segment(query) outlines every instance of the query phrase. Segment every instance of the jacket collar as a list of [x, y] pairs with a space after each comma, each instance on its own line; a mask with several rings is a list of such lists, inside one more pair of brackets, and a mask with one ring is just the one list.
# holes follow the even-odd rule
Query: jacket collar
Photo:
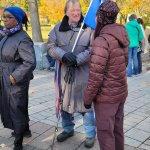
[[[69, 19], [67, 15], [66, 14], [63, 18], [60, 26], [59, 29], [60, 32], [65, 32], [71, 30], [72, 30], [68, 22]], [[82, 23], [84, 18], [83, 17], [81, 14], [81, 18], [77, 26], [77, 28], [80, 28], [81, 27], [81, 23]], [[84, 23], [83, 29], [86, 29], [87, 27]]]

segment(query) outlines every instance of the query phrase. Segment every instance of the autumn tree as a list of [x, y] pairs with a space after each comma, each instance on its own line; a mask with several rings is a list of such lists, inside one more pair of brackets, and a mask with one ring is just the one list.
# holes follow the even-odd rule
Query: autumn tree
[[49, 25], [49, 8], [48, 4], [46, 0], [40, 0], [38, 4], [39, 10], [39, 14], [40, 18], [46, 19], [46, 20]]
[[29, 0], [30, 15], [30, 19], [32, 28], [32, 38], [34, 42], [42, 42], [43, 40], [42, 41], [42, 36], [41, 31], [39, 18], [38, 9], [37, 1], [35, 0]]
[[133, 13], [140, 17], [144, 17], [146, 14], [147, 16], [148, 17], [150, 13], [149, 4], [149, 0], [116, 0], [117, 3], [120, 9], [120, 16], [121, 22], [122, 22], [126, 23], [128, 15]]
[[[52, 24], [54, 24], [58, 22], [59, 21], [61, 21], [64, 15], [64, 9], [66, 1], [67, 0], [40, 0], [39, 5], [39, 13], [41, 18], [45, 18], [49, 24], [49, 22]], [[81, 4], [82, 8], [83, 15], [85, 15], [89, 6], [90, 2], [90, 0], [79, 0]]]
[[79, 0], [81, 4], [82, 8], [83, 15], [85, 15], [87, 12], [90, 2], [90, 0]]
[[[27, 2], [28, 4], [28, 0], [0, 0], [0, 7], [6, 8], [4, 7], [13, 6], [11, 5], [16, 6], [21, 6], [22, 8], [27, 8], [28, 6]], [[28, 9], [26, 9], [26, 10], [27, 10]]]
[[39, 7], [39, 11], [40, 17], [45, 18], [49, 21], [50, 21], [51, 24], [54, 24], [61, 20], [64, 14], [64, 10], [63, 12], [65, 2], [67, 1], [65, 0], [40, 0]]
[[28, 2], [28, 0], [0, 0], [0, 12], [1, 14], [0, 15], [2, 15], [2, 12], [4, 8], [11, 6], [18, 6], [22, 8], [27, 12], [29, 11]]

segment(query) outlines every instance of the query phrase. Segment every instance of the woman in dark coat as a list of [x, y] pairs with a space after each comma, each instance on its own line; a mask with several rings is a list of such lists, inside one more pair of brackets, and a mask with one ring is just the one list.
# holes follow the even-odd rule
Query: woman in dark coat
[[100, 146], [100, 150], [124, 150], [124, 135], [123, 131], [124, 109], [124, 104], [128, 93], [127, 86], [126, 68], [128, 61], [128, 50], [129, 40], [124, 26], [119, 24], [115, 23], [119, 9], [116, 3], [112, 1], [108, 0], [102, 3], [97, 13], [97, 26], [95, 32], [95, 38], [92, 47], [90, 65], [90, 69], [89, 78], [85, 95], [84, 102], [86, 108], [90, 108], [93, 101], [94, 103], [95, 114], [96, 118], [97, 134]]
[[8, 128], [14, 130], [15, 136], [14, 146], [14, 150], [22, 150], [23, 135], [28, 125], [29, 118], [28, 115], [28, 95], [29, 83], [32, 77], [32, 73], [35, 68], [36, 64], [35, 54], [32, 41], [25, 31], [23, 30], [22, 25], [25, 24], [26, 29], [28, 20], [26, 15], [24, 11], [18, 7], [12, 6], [5, 9], [3, 13], [4, 28], [3, 30], [5, 34], [4, 38], [0, 42], [0, 109], [1, 119], [5, 128]]

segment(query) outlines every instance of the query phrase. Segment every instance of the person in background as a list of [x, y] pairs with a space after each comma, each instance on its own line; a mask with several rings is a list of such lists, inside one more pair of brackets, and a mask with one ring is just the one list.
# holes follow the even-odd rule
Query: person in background
[[55, 59], [53, 59], [47, 52], [47, 55], [46, 56], [49, 63], [49, 68], [48, 66], [47, 70], [53, 71], [55, 66]]
[[27, 134], [31, 137], [31, 132], [29, 129], [28, 103], [28, 93], [30, 80], [33, 78], [33, 71], [36, 66], [36, 62], [35, 53], [32, 40], [28, 35], [23, 29], [24, 24], [27, 30], [27, 26], [28, 20], [26, 14], [20, 7], [12, 6], [11, 7], [5, 8], [3, 14], [2, 18], [4, 25], [3, 31], [5, 35], [0, 43], [0, 109], [1, 119], [3, 124], [5, 128], [8, 128], [14, 130], [11, 135], [15, 136], [14, 145], [14, 150], [23, 150], [23, 137]]
[[148, 36], [148, 42], [150, 45], [150, 33]]
[[[130, 44], [128, 50], [128, 60], [127, 75], [129, 77], [131, 77], [133, 74], [136, 75], [138, 74], [138, 60], [137, 56], [139, 44], [139, 42], [143, 40], [144, 37], [143, 34], [142, 30], [140, 26], [137, 21], [137, 16], [134, 14], [133, 14], [129, 17], [129, 21], [126, 25], [126, 28], [130, 42]], [[132, 66], [133, 63], [133, 68]]]
[[143, 33], [144, 37], [142, 41], [141, 40], [139, 44], [138, 59], [138, 68], [139, 74], [142, 73], [142, 60], [141, 53], [144, 52], [144, 53], [148, 52], [148, 41], [146, 36], [145, 33], [143, 26], [143, 20], [140, 18], [138, 18], [137, 21], [140, 25]]
[[96, 134], [95, 127], [95, 121], [94, 114], [92, 109], [87, 109], [84, 107], [83, 98], [87, 83], [88, 79], [89, 69], [88, 62], [90, 58], [90, 42], [92, 38], [92, 31], [90, 27], [84, 26], [79, 39], [75, 48], [74, 52], [72, 52], [72, 49], [80, 29], [83, 18], [81, 10], [81, 6], [78, 0], [67, 0], [65, 7], [65, 15], [62, 22], [58, 23], [49, 34], [49, 38], [47, 43], [48, 49], [48, 53], [57, 61], [61, 62], [61, 75], [62, 93], [61, 98], [63, 102], [61, 112], [62, 122], [62, 126], [64, 131], [57, 136], [57, 141], [62, 142], [74, 135], [74, 128], [75, 124], [72, 119], [73, 113], [80, 113], [83, 117], [83, 125], [85, 130], [86, 138], [85, 143], [85, 147], [91, 148], [94, 144]]
[[95, 38], [92, 47], [90, 62], [90, 66], [89, 70], [90, 72], [87, 87], [84, 98], [84, 104], [86, 108], [90, 108], [92, 101], [94, 104], [96, 120], [97, 134], [100, 147], [100, 150], [124, 150], [124, 134], [123, 130], [124, 110], [124, 106], [126, 98], [128, 94], [126, 71], [126, 67], [128, 62], [128, 51], [129, 41], [128, 36], [126, 30], [124, 26], [116, 23], [117, 16], [119, 12], [119, 8], [115, 2], [108, 0], [102, 3], [97, 12], [97, 24], [95, 32]]

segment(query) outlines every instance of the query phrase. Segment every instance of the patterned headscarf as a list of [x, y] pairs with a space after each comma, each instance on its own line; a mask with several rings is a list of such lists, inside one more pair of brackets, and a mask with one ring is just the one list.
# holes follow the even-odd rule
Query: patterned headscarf
[[112, 24], [116, 22], [117, 16], [119, 12], [119, 9], [116, 3], [110, 0], [106, 0], [105, 2], [101, 4], [97, 12], [97, 24], [95, 32], [95, 39], [99, 34], [100, 30], [106, 25], [108, 24]]

